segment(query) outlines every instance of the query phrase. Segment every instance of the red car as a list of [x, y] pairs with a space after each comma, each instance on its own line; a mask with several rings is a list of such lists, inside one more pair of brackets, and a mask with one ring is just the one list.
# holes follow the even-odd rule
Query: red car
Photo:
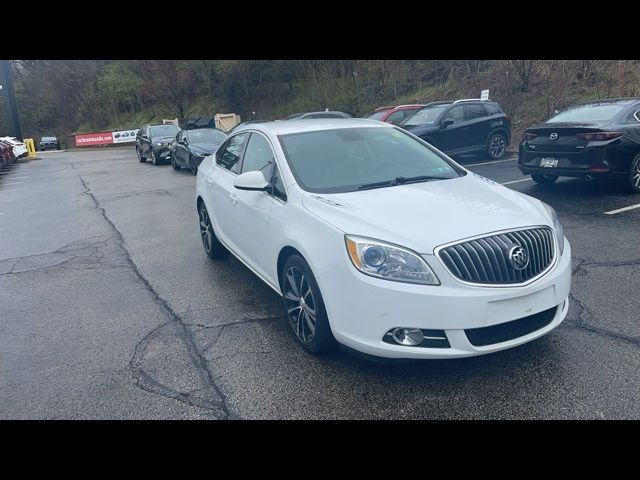
[[371, 113], [364, 118], [381, 121], [393, 124], [400, 124], [406, 118], [419, 109], [425, 106], [424, 104], [413, 104], [409, 105], [389, 106], [377, 108], [373, 113]]
[[10, 164], [16, 161], [15, 157], [13, 154], [13, 146], [9, 143], [3, 140], [0, 140], [0, 168], [6, 168]]

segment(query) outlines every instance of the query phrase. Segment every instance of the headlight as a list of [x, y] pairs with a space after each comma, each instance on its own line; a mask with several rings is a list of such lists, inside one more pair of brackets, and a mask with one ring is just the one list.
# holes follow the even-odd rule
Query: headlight
[[161, 146], [164, 144], [161, 142], [157, 142], [157, 146]]
[[555, 209], [546, 203], [542, 202], [552, 219], [555, 232], [559, 248], [560, 256], [563, 254], [564, 248], [564, 235], [563, 228], [558, 215]]
[[425, 260], [418, 254], [402, 247], [369, 238], [347, 235], [345, 237], [347, 250], [353, 264], [361, 272], [374, 277], [401, 282], [428, 285], [439, 285], [440, 282]]

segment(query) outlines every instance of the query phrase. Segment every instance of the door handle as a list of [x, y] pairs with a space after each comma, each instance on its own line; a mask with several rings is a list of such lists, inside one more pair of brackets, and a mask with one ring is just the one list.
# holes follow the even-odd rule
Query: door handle
[[231, 203], [235, 205], [238, 201], [238, 199], [237, 195], [233, 194], [230, 194], [230, 199]]

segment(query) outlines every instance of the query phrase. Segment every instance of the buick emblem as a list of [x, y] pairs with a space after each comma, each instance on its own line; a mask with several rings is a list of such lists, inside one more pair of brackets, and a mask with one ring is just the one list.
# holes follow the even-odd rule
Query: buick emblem
[[518, 245], [514, 245], [509, 251], [507, 256], [509, 261], [511, 265], [514, 269], [519, 271], [523, 270], [528, 266], [529, 262], [529, 255], [526, 249]]
[[558, 136], [558, 134], [554, 132], [555, 133], [551, 133], [549, 137], [551, 141], [552, 140], [557, 140]]

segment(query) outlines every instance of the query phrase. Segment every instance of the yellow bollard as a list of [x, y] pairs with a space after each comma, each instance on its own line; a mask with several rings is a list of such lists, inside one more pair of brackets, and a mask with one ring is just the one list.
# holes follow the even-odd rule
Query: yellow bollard
[[36, 152], [34, 142], [32, 138], [26, 138], [25, 137], [24, 142], [27, 148], [29, 157], [34, 157], [36, 156]]

